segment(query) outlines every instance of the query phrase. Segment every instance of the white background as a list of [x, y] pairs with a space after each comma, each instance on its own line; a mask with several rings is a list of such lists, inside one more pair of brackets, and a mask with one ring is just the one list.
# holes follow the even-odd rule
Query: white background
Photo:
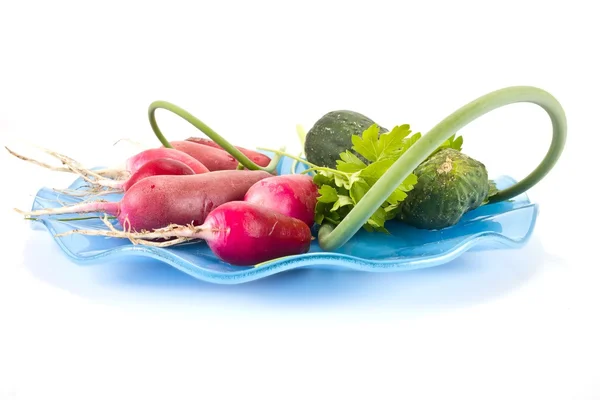
[[[118, 161], [123, 148], [112, 144], [122, 138], [155, 143], [145, 112], [152, 101], [160, 99], [179, 104], [238, 145], [296, 148], [295, 124], [309, 126], [327, 111], [344, 108], [362, 112], [386, 127], [406, 123], [423, 133], [457, 108], [490, 91], [512, 85], [533, 85], [551, 92], [567, 112], [569, 135], [563, 156], [550, 174], [527, 194], [542, 208], [535, 232], [526, 248], [465, 255], [441, 268], [395, 274], [297, 272], [242, 286], [220, 286], [199, 282], [166, 266], [120, 263], [82, 267], [69, 261], [45, 231], [34, 231], [12, 208], [27, 208], [40, 186], [65, 187], [74, 177], [42, 170], [0, 152], [2, 168], [0, 294], [0, 399], [191, 399], [330, 399], [355, 397], [365, 399], [600, 399], [600, 358], [598, 233], [597, 176], [599, 91], [598, 22], [591, 2], [474, 1], [204, 2], [53, 1], [0, 2], [0, 133], [3, 145], [23, 140], [60, 151], [90, 166]], [[491, 174], [524, 177], [542, 158], [550, 142], [550, 122], [539, 107], [520, 103], [488, 114], [464, 129], [465, 152], [485, 162]], [[159, 123], [170, 139], [182, 139], [199, 132], [172, 114], [157, 112]]]

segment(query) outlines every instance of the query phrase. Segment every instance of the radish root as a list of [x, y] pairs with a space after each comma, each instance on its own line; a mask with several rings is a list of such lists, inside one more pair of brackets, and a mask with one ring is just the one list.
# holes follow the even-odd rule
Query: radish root
[[82, 176], [82, 177], [91, 176], [101, 179], [104, 177], [84, 167], [78, 162], [69, 157], [51, 150], [39, 147], [38, 148], [42, 151], [61, 161], [64, 166], [62, 167], [56, 167], [25, 156], [16, 152], [5, 146], [5, 149], [12, 155], [20, 159], [53, 171], [66, 172], [74, 172]]
[[116, 180], [120, 180], [128, 178], [130, 176], [129, 172], [123, 169], [106, 168], [104, 169], [100, 169], [95, 171], [97, 174], [105, 178], [115, 179]]
[[87, 201], [60, 208], [48, 208], [32, 211], [25, 211], [15, 208], [13, 209], [18, 213], [29, 217], [32, 216], [55, 215], [78, 213], [101, 212], [107, 212], [112, 214], [116, 214], [118, 207], [118, 203], [111, 202], [102, 199], [93, 201]]
[[[198, 239], [202, 239], [203, 234], [206, 230], [201, 227], [190, 225], [185, 226], [172, 224], [164, 228], [157, 229], [150, 231], [133, 232], [128, 228], [121, 230], [116, 229], [106, 216], [102, 220], [109, 230], [95, 230], [77, 229], [54, 235], [57, 237], [61, 237], [75, 234], [79, 234], [91, 236], [102, 236], [116, 238], [128, 239], [135, 245], [141, 244], [156, 247], [168, 247]], [[169, 239], [162, 242], [155, 242], [150, 239]]]
[[122, 189], [118, 192], [123, 192], [122, 187], [123, 189], [123, 186], [126, 181], [115, 180], [111, 179], [106, 179], [102, 178], [104, 179], [99, 179], [93, 183], [96, 185], [113, 189]]
[[104, 177], [84, 167], [77, 161], [67, 156], [48, 149], [40, 148], [43, 151], [59, 160], [71, 170], [78, 174], [88, 182], [93, 183], [93, 181], [88, 179], [87, 175], [94, 177], [98, 179], [103, 179]]
[[113, 194], [123, 194], [123, 190], [99, 190], [102, 188], [95, 186], [97, 187], [92, 187], [88, 190], [81, 191], [77, 191], [68, 189], [58, 189], [54, 188], [53, 191], [66, 195], [77, 197], [81, 197], [92, 196], [92, 197], [108, 195]]
[[17, 153], [5, 146], [5, 149], [12, 155], [24, 161], [29, 162], [31, 163], [53, 171], [64, 172], [72, 172], [72, 170], [68, 168], [62, 167], [56, 167], [27, 157]]
[[[75, 173], [88, 183], [94, 186], [98, 186], [116, 189], [122, 188], [123, 181], [108, 179], [108, 177], [121, 178], [127, 175], [125, 171], [112, 169], [105, 169], [95, 172], [86, 168], [74, 159], [60, 153], [44, 148], [38, 147], [40, 150], [61, 161], [64, 166], [60, 167], [53, 166], [37, 160], [30, 158], [16, 152], [5, 146], [5, 149], [12, 155], [22, 160], [47, 169], [54, 171]], [[96, 179], [91, 179], [91, 177]]]

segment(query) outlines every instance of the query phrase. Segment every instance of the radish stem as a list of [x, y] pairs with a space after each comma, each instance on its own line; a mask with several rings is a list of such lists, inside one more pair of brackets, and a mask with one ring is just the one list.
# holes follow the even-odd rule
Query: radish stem
[[160, 108], [170, 111], [184, 119], [205, 134], [244, 166], [250, 170], [261, 170], [272, 173], [276, 170], [280, 158], [278, 155], [272, 159], [270, 163], [265, 167], [259, 166], [253, 162], [245, 155], [221, 136], [197, 118], [185, 110], [171, 103], [164, 101], [155, 101], [149, 106], [148, 115], [152, 129], [157, 137], [164, 147], [171, 148], [173, 147], [164, 136], [160, 130], [156, 121], [155, 111]]
[[296, 132], [300, 142], [302, 148], [304, 148], [306, 137], [307, 134], [305, 130], [302, 125], [298, 124], [296, 126]]
[[291, 172], [292, 174], [296, 174], [296, 170], [299, 160], [302, 156], [304, 153], [304, 149], [306, 137], [307, 134], [302, 125], [298, 124], [296, 126], [296, 132], [299, 139], [302, 150], [298, 155], [298, 159], [293, 159], [293, 161], [291, 167]]
[[[291, 165], [291, 174], [296, 174], [296, 169], [299, 162], [298, 159], [293, 159], [293, 161]], [[300, 158], [302, 156], [303, 152], [300, 152], [297, 157]]]
[[267, 148], [259, 147], [256, 149], [265, 151], [272, 152], [279, 155], [285, 156], [298, 161], [313, 168], [322, 168], [301, 158], [284, 152], [284, 151]]

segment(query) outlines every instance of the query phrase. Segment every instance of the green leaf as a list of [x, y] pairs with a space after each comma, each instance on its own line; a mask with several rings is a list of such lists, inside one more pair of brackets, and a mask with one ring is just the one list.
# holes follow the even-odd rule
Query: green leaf
[[320, 187], [318, 191], [318, 193], [322, 195], [317, 198], [319, 202], [324, 203], [333, 203], [338, 200], [338, 195], [336, 189], [328, 185], [324, 185]]
[[386, 200], [391, 205], [396, 204], [406, 199], [408, 191], [412, 190], [416, 184], [418, 179], [416, 175], [411, 173], [403, 182], [402, 184], [398, 186]]
[[334, 179], [335, 185], [341, 188], [345, 188], [349, 190], [350, 189], [350, 185], [349, 180], [345, 175], [338, 174], [334, 174]]
[[350, 190], [350, 196], [354, 202], [355, 204], [359, 202], [369, 189], [370, 186], [362, 179], [357, 180], [359, 181], [354, 182]]
[[351, 173], [358, 172], [367, 165], [361, 160], [353, 153], [348, 150], [343, 153], [339, 154], [341, 159], [336, 161], [337, 165], [337, 170], [344, 172]]
[[418, 178], [414, 173], [410, 173], [407, 177], [402, 183], [399, 187], [399, 189], [406, 192], [412, 190], [417, 183], [418, 179]]
[[337, 212], [340, 218], [340, 220], [344, 219], [354, 206], [354, 204], [343, 207], [342, 207], [336, 211], [333, 212]]
[[381, 160], [370, 164], [360, 172], [360, 176], [372, 187], [378, 179], [383, 175], [396, 160], [389, 158], [387, 159]]
[[333, 176], [329, 176], [325, 175], [322, 171], [320, 171], [313, 177], [313, 181], [317, 186], [330, 185], [328, 186], [334, 185], [334, 181], [332, 177]]
[[302, 125], [298, 124], [296, 126], [296, 132], [300, 142], [302, 148], [304, 148], [305, 144], [305, 141], [307, 133]]
[[377, 227], [375, 228], [374, 229], [374, 230], [381, 233], [390, 234], [390, 232], [384, 227]]
[[407, 196], [407, 194], [402, 189], [398, 188], [392, 192], [392, 193], [386, 200], [390, 205], [394, 205], [404, 200]]
[[354, 203], [351, 197], [344, 195], [339, 195], [337, 201], [336, 201], [331, 209], [331, 211], [333, 211], [337, 210], [341, 207], [348, 205], [353, 205]]
[[460, 151], [462, 150], [463, 138], [464, 137], [460, 136], [452, 143], [452, 148], [456, 149], [456, 150]]
[[362, 136], [354, 135], [352, 136], [353, 150], [354, 150], [361, 155], [366, 159], [372, 162], [377, 161], [379, 153], [378, 144], [378, 138], [380, 129], [377, 124], [373, 124], [363, 132]]
[[384, 209], [380, 207], [379, 207], [371, 217], [367, 221], [369, 225], [370, 225], [374, 228], [379, 228], [384, 226], [386, 219], [386, 213]]
[[360, 173], [361, 172], [357, 172], [350, 175], [349, 180], [350, 187], [351, 187], [358, 182], [363, 181], [365, 181], [361, 178]]
[[335, 211], [331, 211], [328, 217], [330, 220], [330, 222], [334, 222], [338, 223], [341, 222], [341, 218], [339, 214]]
[[443, 149], [450, 148], [460, 151], [462, 150], [463, 138], [462, 136], [455, 138], [456, 134], [454, 134], [450, 137], [439, 146], [432, 154], [434, 154], [438, 152]]
[[[398, 209], [399, 204], [397, 202], [396, 204], [390, 205], [384, 208], [384, 210], [388, 216], [394, 211]], [[388, 219], [390, 219], [389, 217]]]
[[407, 178], [403, 181], [403, 185], [406, 187], [410, 186], [410, 190], [411, 189], [418, 183], [418, 176], [413, 173], [412, 173], [407, 176]]
[[322, 224], [323, 221], [326, 214], [329, 212], [328, 209], [330, 206], [329, 204], [320, 202], [317, 202], [315, 210], [315, 222], [318, 224]]
[[493, 180], [489, 180], [488, 182], [489, 186], [488, 194], [487, 196], [482, 203], [482, 205], [489, 203], [489, 199], [493, 196], [499, 192], [499, 190], [496, 185], [496, 184]]
[[378, 160], [384, 157], [393, 155], [393, 153], [399, 150], [403, 147], [404, 143], [404, 139], [410, 134], [410, 126], [406, 124], [399, 126], [395, 126], [390, 132], [382, 134], [379, 138], [378, 145]]
[[323, 221], [324, 217], [324, 212], [320, 213], [316, 213], [315, 218], [315, 222], [316, 224], [321, 225]]

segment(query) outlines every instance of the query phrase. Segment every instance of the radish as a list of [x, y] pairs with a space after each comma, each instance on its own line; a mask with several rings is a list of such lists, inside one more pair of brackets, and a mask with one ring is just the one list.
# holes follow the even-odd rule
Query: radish
[[28, 212], [18, 211], [23, 214], [33, 216], [78, 213], [103, 212], [115, 216], [124, 228], [136, 231], [155, 229], [165, 227], [171, 224], [202, 224], [209, 213], [218, 206], [231, 201], [242, 200], [247, 190], [255, 183], [272, 175], [264, 171], [250, 171], [237, 170], [233, 171], [218, 171], [195, 175], [165, 176], [151, 176], [137, 182], [127, 190], [119, 202], [109, 202], [103, 201], [77, 204], [60, 208], [39, 210]]
[[194, 173], [199, 174], [209, 172], [209, 169], [194, 157], [185, 152], [169, 148], [154, 148], [152, 149], [145, 150], [131, 157], [126, 160], [126, 168], [129, 173], [134, 174], [145, 164], [150, 161], [160, 158], [166, 158], [179, 161], [187, 165], [192, 169]]
[[[157, 159], [154, 159], [144, 164], [126, 180], [122, 180], [100, 179], [94, 182], [98, 185], [127, 191], [132, 186], [139, 181], [150, 176], [179, 175], [194, 175], [195, 173], [191, 167], [177, 160], [164, 158]], [[209, 172], [207, 169], [205, 172]]]
[[310, 228], [300, 220], [279, 213], [266, 207], [241, 201], [235, 201], [221, 205], [211, 212], [200, 230], [202, 239], [206, 240], [212, 251], [221, 259], [231, 264], [238, 265], [246, 265], [260, 263], [271, 259], [294, 254], [300, 254], [308, 252], [312, 237]]
[[[130, 239], [134, 243], [160, 247], [164, 247], [183, 242], [182, 238], [205, 240], [210, 249], [222, 260], [233, 265], [241, 266], [252, 265], [281, 257], [306, 253], [309, 251], [312, 238], [310, 228], [303, 222], [298, 219], [287, 216], [266, 207], [242, 201], [231, 201], [217, 207], [208, 214], [203, 224], [196, 226], [181, 226], [173, 225], [150, 232], [135, 233], [119, 231], [114, 228], [108, 231], [96, 230], [74, 230], [57, 235], [63, 236], [75, 233], [87, 235], [105, 236]], [[154, 242], [149, 240], [170, 239], [165, 242]]]
[[173, 141], [169, 143], [176, 149], [189, 155], [204, 164], [210, 171], [225, 170], [235, 170], [238, 166], [238, 161], [226, 151], [221, 149], [188, 141]]
[[[234, 146], [256, 164], [260, 166], [265, 167], [271, 162], [270, 158], [264, 154], [238, 146]], [[191, 137], [185, 140], [190, 141], [196, 143], [224, 150], [224, 149], [215, 142], [209, 139], [196, 137]]]
[[315, 210], [317, 199], [319, 195], [317, 186], [313, 181], [312, 177], [305, 175], [283, 175], [269, 177], [254, 184], [247, 192], [244, 198], [244, 201], [264, 206], [291, 217], [299, 219], [305, 223], [310, 227], [314, 224]]

